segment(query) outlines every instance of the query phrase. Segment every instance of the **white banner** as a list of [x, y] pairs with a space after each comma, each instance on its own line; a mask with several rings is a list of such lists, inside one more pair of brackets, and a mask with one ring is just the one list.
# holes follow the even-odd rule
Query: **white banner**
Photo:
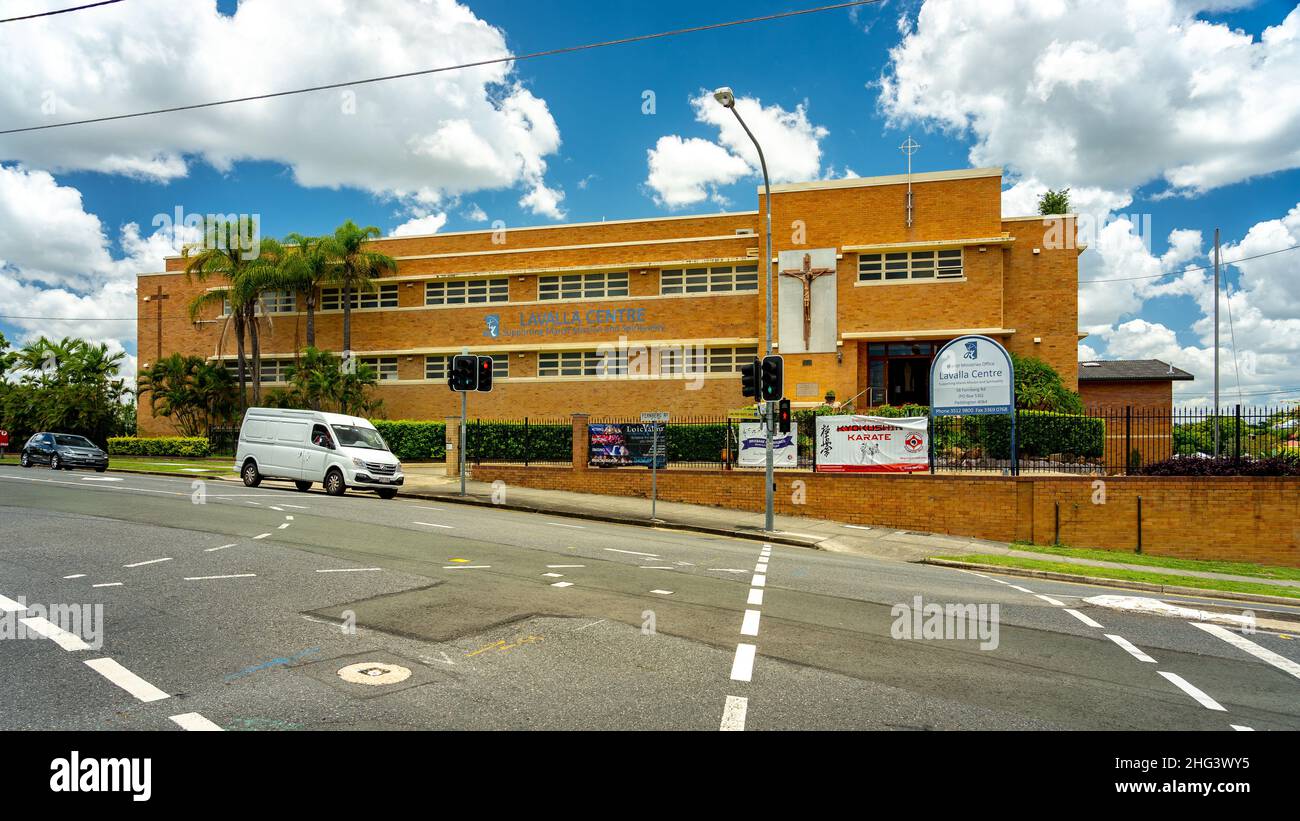
[[[766, 436], [764, 426], [760, 423], [741, 423], [739, 427], [740, 444], [737, 463], [741, 467], [766, 467]], [[776, 432], [773, 437], [774, 459], [774, 467], [797, 467], [797, 423], [791, 421], [791, 433]]]
[[907, 472], [929, 470], [927, 417], [888, 418], [856, 415], [839, 416], [822, 416], [817, 418], [816, 470], [820, 472]]

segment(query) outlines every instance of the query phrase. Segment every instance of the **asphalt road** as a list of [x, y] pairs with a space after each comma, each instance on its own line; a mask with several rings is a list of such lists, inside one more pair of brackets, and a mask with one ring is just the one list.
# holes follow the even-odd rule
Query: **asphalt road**
[[[1300, 638], [1199, 627], [1187, 621], [1092, 606], [1083, 599], [1116, 590], [893, 562], [756, 542], [491, 509], [353, 494], [339, 499], [270, 482], [257, 489], [184, 478], [0, 468], [0, 729], [747, 729], [1023, 729], [1256, 730], [1300, 729]], [[923, 605], [962, 605], [977, 620], [966, 637], [927, 631], [942, 625], [922, 609], [919, 636], [898, 636], [919, 596]], [[84, 623], [75, 627], [60, 605], [77, 605]]]

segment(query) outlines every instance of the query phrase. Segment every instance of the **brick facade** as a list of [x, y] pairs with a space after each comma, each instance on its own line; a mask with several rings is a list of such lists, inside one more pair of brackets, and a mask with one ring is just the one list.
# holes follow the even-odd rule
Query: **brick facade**
[[[458, 400], [440, 379], [426, 379], [426, 357], [458, 353], [462, 347], [508, 359], [509, 378], [498, 379], [492, 393], [470, 397], [470, 413], [483, 418], [555, 417], [576, 411], [619, 416], [666, 409], [678, 415], [719, 414], [744, 404], [734, 362], [710, 363], [702, 374], [669, 378], [539, 375], [541, 358], [621, 341], [652, 348], [675, 345], [698, 346], [706, 352], [762, 350], [764, 342], [763, 197], [751, 212], [377, 239], [372, 247], [397, 259], [399, 271], [378, 284], [396, 287], [396, 307], [353, 309], [352, 346], [356, 355], [396, 359], [396, 380], [382, 382], [377, 392], [388, 418], [435, 419], [459, 413]], [[904, 178], [890, 177], [776, 186], [773, 195], [773, 251], [836, 248], [839, 352], [787, 356], [787, 396], [798, 403], [815, 404], [830, 389], [843, 401], [868, 387], [868, 346], [874, 342], [945, 341], [960, 332], [980, 331], [997, 337], [1013, 352], [1040, 356], [1057, 368], [1070, 388], [1076, 387], [1077, 259], [1072, 218], [1052, 228], [1039, 219], [1002, 219], [1000, 168], [914, 175], [914, 225], [906, 227]], [[213, 309], [191, 323], [186, 306], [212, 284], [187, 281], [184, 257], [168, 259], [165, 272], [140, 274], [138, 350], [142, 367], [171, 352], [233, 359], [232, 331]], [[962, 249], [962, 277], [944, 281], [858, 283], [859, 254], [941, 248]], [[758, 288], [740, 292], [660, 294], [663, 270], [757, 265]], [[582, 299], [541, 299], [539, 277], [605, 273], [627, 274], [627, 295]], [[425, 283], [485, 278], [508, 280], [508, 302], [426, 306]], [[289, 358], [305, 344], [301, 296], [295, 310], [262, 318], [260, 325], [264, 359]], [[317, 312], [317, 346], [336, 351], [341, 348], [341, 311]], [[146, 401], [140, 406], [139, 429], [148, 436], [172, 432], [167, 420], [154, 418]], [[579, 323], [546, 324], [547, 315], [577, 316]], [[487, 336], [489, 314], [499, 316], [500, 337]], [[1051, 233], [1070, 239], [1052, 243]]]

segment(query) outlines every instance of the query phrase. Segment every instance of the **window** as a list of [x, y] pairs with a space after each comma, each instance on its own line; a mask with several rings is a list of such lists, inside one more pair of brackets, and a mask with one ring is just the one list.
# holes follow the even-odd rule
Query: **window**
[[268, 313], [290, 313], [295, 311], [297, 307], [296, 300], [296, 294], [291, 290], [267, 290], [261, 292], [259, 310]]
[[711, 348], [707, 350], [708, 372], [713, 373], [721, 373], [738, 372], [743, 365], [750, 364], [757, 355], [757, 347], [750, 348]]
[[[444, 381], [448, 378], [451, 360], [451, 355], [430, 355], [425, 357], [425, 380]], [[492, 355], [493, 361], [493, 381], [509, 378], [509, 354], [504, 353]]]
[[[351, 305], [352, 309], [363, 308], [389, 308], [398, 306], [398, 286], [394, 284], [378, 285], [377, 290], [359, 293], [354, 290], [351, 295]], [[321, 292], [321, 311], [341, 310], [343, 306], [342, 288], [323, 288]]]
[[378, 380], [383, 381], [394, 380], [398, 379], [398, 361], [397, 357], [360, 357], [360, 363], [374, 369]]
[[425, 305], [433, 305], [472, 304], [509, 301], [509, 278], [486, 279], [435, 281], [427, 282], [425, 288]]
[[[729, 347], [709, 348], [687, 345], [680, 347], [667, 347], [652, 350], [651, 356], [658, 359], [658, 376], [676, 376], [706, 373], [737, 373], [742, 366], [753, 361], [759, 350], [755, 347]], [[620, 376], [629, 374], [628, 353], [625, 348], [606, 351], [584, 351], [542, 352], [538, 354], [538, 377], [595, 377]]]
[[673, 269], [660, 271], [660, 290], [662, 295], [692, 293], [710, 293], [740, 291], [758, 291], [758, 269], [756, 265], [740, 265], [705, 268]]
[[588, 299], [623, 296], [628, 296], [628, 272], [612, 272], [550, 276], [540, 276], [538, 282], [538, 300], [573, 299]]
[[608, 376], [626, 372], [626, 354], [615, 351], [604, 353], [597, 351], [567, 351], [563, 352], [542, 352], [538, 354], [538, 377]]
[[863, 282], [949, 279], [959, 279], [963, 276], [962, 249], [895, 252], [860, 255], [858, 281]]

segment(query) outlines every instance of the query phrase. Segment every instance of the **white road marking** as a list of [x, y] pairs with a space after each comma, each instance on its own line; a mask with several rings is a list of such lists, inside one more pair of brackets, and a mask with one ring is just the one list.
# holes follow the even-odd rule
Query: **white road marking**
[[109, 681], [144, 702], [151, 702], [169, 698], [169, 694], [161, 690], [130, 671], [111, 658], [101, 658], [84, 661], [87, 666], [99, 673]]
[[745, 611], [740, 632], [742, 635], [757, 636], [761, 613], [757, 610], [749, 609]]
[[747, 603], [751, 605], [762, 605], [764, 592], [762, 589], [751, 588], [748, 596]]
[[556, 522], [547, 522], [545, 523], [555, 526], [577, 529], [586, 529], [585, 526]]
[[755, 574], [752, 579], [751, 584], [754, 587], [765, 587], [765, 574]]
[[558, 578], [562, 578], [564, 574], [557, 573], [550, 572], [542, 574], [543, 577]]
[[238, 543], [232, 543], [230, 544], [224, 545], [217, 547], [205, 549], [204, 553], [205, 552], [213, 552], [222, 550], [237, 546]]
[[1064, 603], [1052, 597], [1046, 595], [1040, 594], [1035, 594], [1035, 596], [1055, 606], [1064, 607]]
[[1218, 625], [1192, 622], [1193, 626], [1219, 638], [1245, 652], [1295, 677], [1300, 680], [1300, 664], [1282, 656]]
[[1247, 726], [1234, 724], [1229, 725], [1236, 731], [1249, 731], [1254, 732], [1253, 728]]
[[348, 568], [326, 569], [319, 569], [314, 572], [319, 573], [335, 573], [358, 572], [370, 572], [381, 571], [383, 568], [375, 567], [370, 567], [366, 568]]
[[222, 731], [221, 727], [198, 713], [187, 713], [169, 717], [169, 719], [186, 731]]
[[446, 529], [456, 529], [452, 526], [445, 525], [441, 524], [422, 522], [416, 521], [411, 524]]
[[279, 524], [278, 529], [282, 530], [287, 528], [291, 525], [287, 521], [286, 523]]
[[143, 561], [135, 563], [123, 565], [124, 568], [132, 568], [170, 561], [172, 561], [173, 557], [165, 557], [165, 558]]
[[1020, 592], [1028, 594], [1033, 594], [1033, 591], [1017, 585], [1011, 584], [1010, 586], [1014, 589]]
[[253, 540], [260, 540], [264, 539], [268, 537], [273, 534], [269, 533], [264, 533], [253, 537]]
[[95, 584], [91, 586], [94, 588], [103, 588], [112, 587], [123, 586], [123, 583], [119, 582], [114, 583], [107, 583]]
[[235, 574], [208, 576], [196, 577], [184, 577], [184, 580], [188, 581], [211, 580], [215, 580], [256, 577], [256, 574], [250, 573], [244, 574]]
[[26, 606], [4, 596], [0, 594], [0, 611], [7, 612], [26, 612], [28, 608]]
[[63, 577], [63, 579], [68, 580], [73, 579], [84, 578], [87, 574], [74, 574], [67, 576]]
[[270, 509], [279, 512], [284, 512], [283, 508], [274, 505], [270, 505]]
[[555, 569], [578, 568], [585, 568], [585, 565], [571, 564], [564, 564], [560, 565], [545, 565], [549, 569]]
[[1156, 663], [1155, 659], [1151, 657], [1123, 637], [1112, 634], [1105, 634], [1106, 636], [1131, 655], [1141, 662]]
[[1158, 671], [1160, 675], [1181, 689], [1207, 709], [1226, 712], [1225, 708], [1212, 698], [1176, 674], [1162, 671]]
[[282, 506], [286, 508], [296, 509], [303, 510], [309, 510], [310, 508], [304, 506], [282, 503]]
[[550, 585], [553, 587], [563, 588], [573, 586], [573, 583], [569, 582], [557, 582]]
[[751, 681], [756, 649], [756, 645], [742, 643], [737, 645], [730, 677], [733, 680], [748, 682]]
[[286, 515], [286, 517], [285, 517], [287, 521], [292, 521], [296, 518], [292, 515]]
[[53, 641], [63, 649], [67, 651], [76, 651], [90, 649], [90, 645], [85, 642], [81, 637], [66, 631], [43, 617], [27, 617], [18, 620], [33, 632]]
[[766, 573], [769, 566], [765, 563], [761, 562], [754, 567], [754, 572], [759, 573]]
[[855, 525], [848, 524], [844, 525], [845, 528], [863, 530], [870, 530], [871, 528], [867, 526], [861, 526]]
[[639, 566], [640, 569], [645, 569], [668, 570], [672, 570], [675, 568], [672, 566]]
[[1102, 628], [1102, 626], [1088, 616], [1078, 611], [1078, 610], [1066, 608], [1064, 612], [1068, 613], [1089, 627], [1098, 628]]
[[727, 695], [725, 703], [719, 731], [743, 731], [745, 727], [745, 721], [747, 710], [747, 698]]
[[711, 572], [718, 572], [737, 573], [741, 574], [751, 572], [743, 569], [725, 568], [707, 568]]
[[487, 565], [452, 565], [448, 566], [445, 566], [441, 569], [461, 570], [459, 569], [487, 569], [491, 567]]
[[655, 589], [648, 592], [661, 595], [671, 595], [674, 591], [659, 589]]
[[652, 558], [661, 558], [657, 554], [653, 554], [641, 552], [632, 551], [610, 548], [604, 548], [606, 551]]
[[95, 477], [83, 477], [80, 481], [99, 482], [121, 482], [124, 480], [119, 478]]
[[446, 510], [443, 508], [438, 507], [422, 506], [418, 506], [414, 505], [410, 507], [417, 509], [421, 509], [426, 510], [437, 511], [441, 512]]

